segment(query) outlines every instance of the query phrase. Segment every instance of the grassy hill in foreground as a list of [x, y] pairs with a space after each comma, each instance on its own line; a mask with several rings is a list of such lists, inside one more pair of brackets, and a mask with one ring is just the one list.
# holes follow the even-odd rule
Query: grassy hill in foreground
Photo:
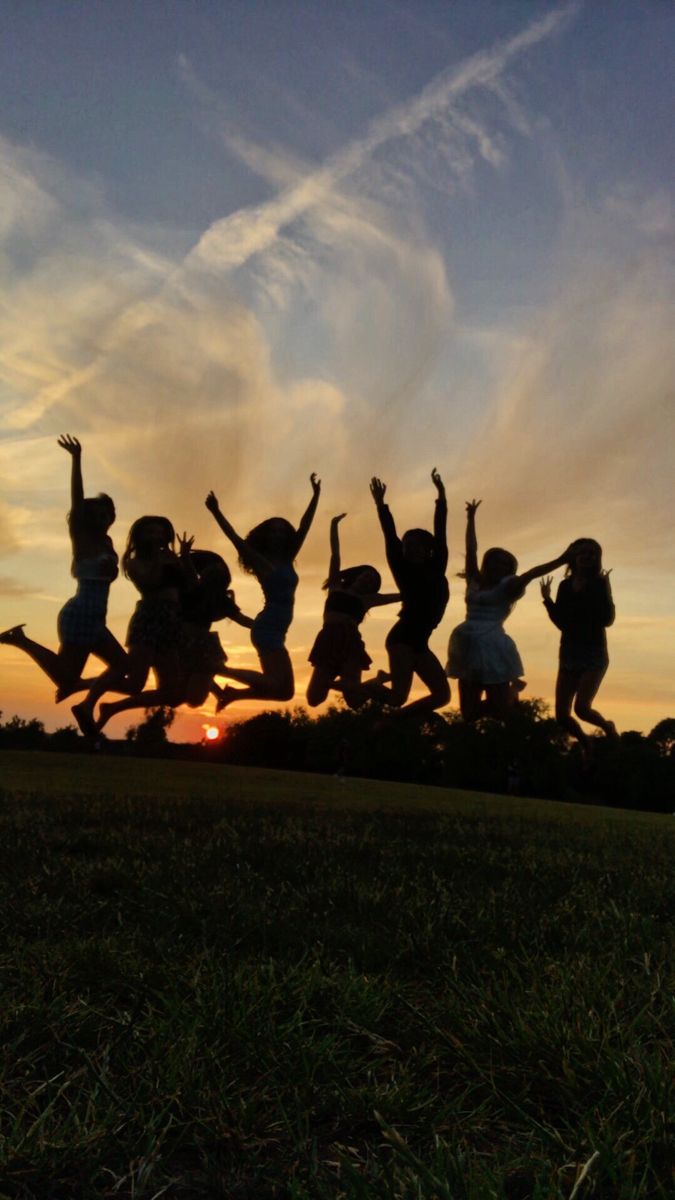
[[3, 1133], [0, 1196], [332, 1198], [562, 1198], [592, 1196], [616, 1199], [672, 1196], [673, 926], [672, 817], [391, 784], [173, 762], [3, 753], [2, 802]]

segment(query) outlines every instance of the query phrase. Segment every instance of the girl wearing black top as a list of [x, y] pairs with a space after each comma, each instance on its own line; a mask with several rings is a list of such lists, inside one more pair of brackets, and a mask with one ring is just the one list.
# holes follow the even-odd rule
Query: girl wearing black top
[[391, 685], [387, 690], [376, 683], [363, 685], [372, 688], [371, 695], [396, 707], [405, 706], [415, 673], [429, 689], [428, 695], [404, 707], [405, 713], [428, 713], [447, 704], [450, 697], [450, 689], [443, 667], [428, 645], [431, 634], [442, 619], [450, 595], [446, 575], [448, 553], [446, 533], [447, 509], [444, 485], [435, 467], [430, 476], [437, 491], [433, 534], [424, 529], [413, 529], [398, 537], [393, 517], [385, 501], [386, 485], [376, 477], [371, 480], [371, 490], [384, 536], [388, 564], [400, 592], [402, 604], [398, 620], [389, 633], [386, 642], [389, 659]]
[[560, 583], [555, 602], [551, 598], [551, 576], [543, 579], [540, 586], [544, 605], [551, 620], [562, 632], [556, 690], [556, 720], [579, 741], [585, 753], [590, 749], [590, 739], [572, 715], [572, 706], [577, 717], [603, 730], [607, 735], [616, 736], [616, 727], [592, 706], [609, 663], [605, 629], [614, 622], [615, 613], [608, 573], [602, 569], [602, 549], [596, 540], [583, 538], [571, 543], [567, 576]]
[[361, 673], [369, 667], [372, 661], [367, 653], [358, 627], [370, 608], [398, 601], [399, 593], [380, 595], [381, 578], [379, 572], [369, 564], [342, 569], [340, 561], [339, 524], [347, 514], [340, 514], [332, 519], [330, 529], [330, 547], [331, 553], [328, 578], [323, 586], [328, 592], [324, 608], [324, 624], [313, 645], [309, 658], [314, 668], [307, 689], [307, 701], [310, 707], [316, 707], [325, 701], [331, 688], [342, 692], [348, 705], [355, 708], [366, 701], [361, 688]]

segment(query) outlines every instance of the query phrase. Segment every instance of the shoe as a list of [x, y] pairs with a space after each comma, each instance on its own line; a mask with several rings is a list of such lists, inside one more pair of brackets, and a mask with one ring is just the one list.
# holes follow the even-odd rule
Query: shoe
[[9, 628], [0, 634], [0, 644], [15, 644], [21, 640], [20, 635], [21, 631], [25, 628], [25, 623], [23, 623]]
[[97, 725], [92, 713], [84, 702], [71, 706], [71, 711], [81, 731], [85, 737], [91, 737], [95, 738], [99, 736]]

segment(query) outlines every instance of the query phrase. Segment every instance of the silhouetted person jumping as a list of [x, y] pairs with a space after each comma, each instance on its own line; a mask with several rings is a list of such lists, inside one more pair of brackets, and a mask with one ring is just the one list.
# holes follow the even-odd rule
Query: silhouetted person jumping
[[288, 520], [278, 517], [269, 518], [250, 531], [246, 538], [241, 537], [222, 513], [216, 495], [210, 491], [205, 503], [221, 529], [237, 549], [241, 566], [258, 579], [265, 598], [264, 606], [254, 619], [251, 629], [251, 640], [257, 651], [262, 669], [258, 671], [226, 667], [223, 672], [227, 677], [247, 685], [240, 689], [227, 686], [218, 691], [217, 711], [236, 701], [258, 698], [281, 701], [293, 699], [295, 687], [292, 663], [285, 645], [286, 635], [292, 621], [298, 576], [293, 565], [309, 531], [317, 508], [321, 486], [316, 474], [310, 476], [312, 497], [296, 531]]
[[31, 657], [57, 686], [56, 702], [88, 686], [90, 681], [83, 681], [80, 676], [90, 654], [95, 655], [114, 669], [124, 672], [127, 657], [123, 648], [106, 625], [109, 587], [118, 575], [118, 558], [108, 532], [115, 519], [115, 508], [111, 497], [103, 493], [94, 498], [84, 498], [80, 441], [69, 435], [62, 435], [57, 444], [71, 456], [71, 506], [67, 518], [72, 550], [71, 572], [78, 584], [76, 594], [68, 600], [59, 612], [57, 625], [60, 645], [57, 653], [26, 637], [23, 625], [17, 625], [0, 634], [0, 643], [16, 647]]
[[313, 669], [306, 694], [309, 707], [315, 707], [324, 702], [332, 688], [341, 691], [347, 704], [355, 709], [366, 701], [361, 686], [362, 674], [373, 662], [366, 651], [359, 627], [369, 609], [401, 600], [399, 593], [380, 595], [381, 575], [369, 563], [343, 569], [341, 565], [339, 527], [346, 514], [340, 514], [330, 521], [330, 560], [328, 576], [324, 586], [328, 593], [324, 607], [323, 627], [316, 638], [309, 656]]
[[[399, 538], [391, 512], [385, 501], [386, 485], [375, 476], [371, 482], [371, 490], [384, 536], [388, 564], [400, 592], [402, 604], [397, 621], [388, 634], [386, 644], [389, 660], [390, 687], [386, 688], [376, 679], [363, 685], [370, 695], [402, 710], [405, 715], [424, 715], [446, 705], [450, 697], [450, 689], [441, 664], [428, 645], [431, 634], [442, 619], [450, 595], [446, 574], [448, 555], [446, 530], [447, 508], [444, 485], [435, 467], [430, 476], [437, 491], [433, 534], [423, 529], [410, 529]], [[406, 705], [414, 675], [418, 676], [429, 690], [426, 696]]]
[[572, 706], [577, 717], [601, 729], [609, 736], [616, 736], [616, 727], [592, 706], [609, 664], [605, 629], [614, 623], [615, 611], [608, 574], [602, 567], [602, 549], [598, 542], [590, 538], [579, 538], [570, 545], [566, 576], [559, 585], [555, 602], [551, 598], [551, 577], [543, 579], [540, 586], [544, 604], [551, 620], [562, 633], [559, 655], [559, 669], [556, 684], [556, 719], [565, 730], [578, 740], [586, 756], [590, 749], [590, 739], [572, 715]]
[[485, 716], [503, 720], [509, 715], [524, 684], [521, 680], [523, 666], [515, 642], [503, 629], [503, 625], [517, 601], [524, 593], [528, 583], [567, 562], [569, 549], [556, 559], [517, 575], [518, 563], [513, 554], [501, 548], [492, 548], [486, 551], [479, 568], [475, 519], [480, 500], [466, 501], [466, 549], [465, 566], [467, 618], [451, 632], [448, 651], [447, 674], [459, 681], [460, 710], [465, 721], [474, 721]]

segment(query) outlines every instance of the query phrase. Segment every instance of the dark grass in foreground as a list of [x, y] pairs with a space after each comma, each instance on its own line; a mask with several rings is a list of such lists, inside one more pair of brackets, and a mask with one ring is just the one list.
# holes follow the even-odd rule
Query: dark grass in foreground
[[2, 1197], [181, 1197], [397, 1198], [409, 1200], [595, 1196], [615, 1200], [672, 1196], [673, 931], [672, 818], [357, 781], [172, 763], [2, 754], [3, 990]]

